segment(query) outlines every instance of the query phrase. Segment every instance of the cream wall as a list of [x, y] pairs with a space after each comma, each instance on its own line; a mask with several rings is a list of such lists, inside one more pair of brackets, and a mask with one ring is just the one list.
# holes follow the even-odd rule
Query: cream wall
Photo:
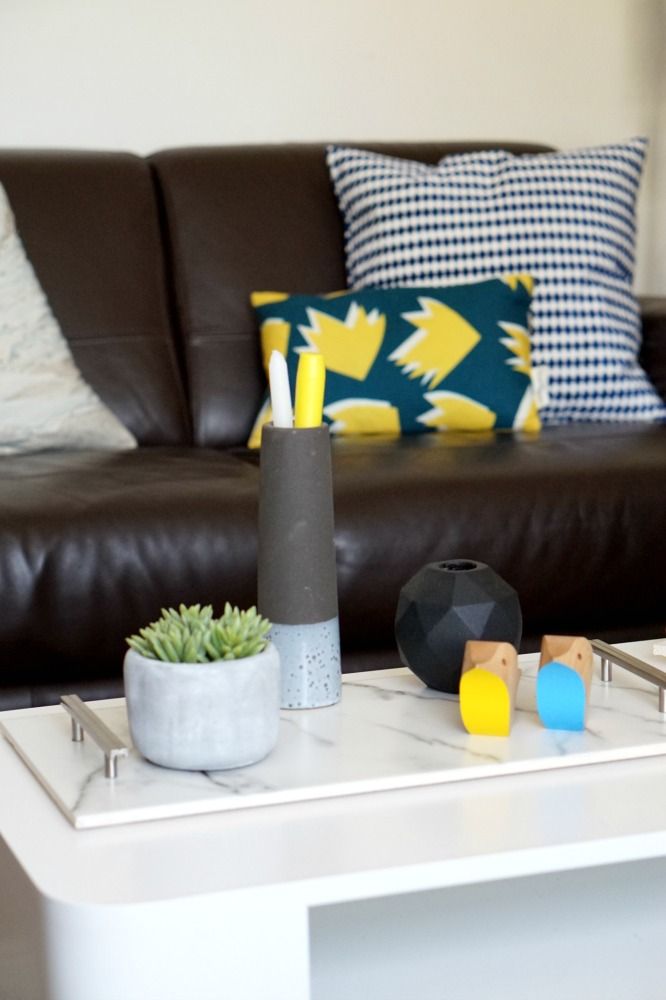
[[145, 153], [168, 145], [334, 139], [502, 138], [541, 141], [567, 147], [647, 134], [652, 141], [641, 203], [638, 288], [666, 295], [666, 79], [664, 64], [666, 0], [177, 0], [0, 0], [0, 145], [121, 148]]

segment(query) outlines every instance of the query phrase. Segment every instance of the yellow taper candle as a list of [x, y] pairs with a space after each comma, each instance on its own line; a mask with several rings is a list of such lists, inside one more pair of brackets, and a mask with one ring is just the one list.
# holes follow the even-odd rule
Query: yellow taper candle
[[321, 425], [322, 419], [325, 383], [325, 368], [324, 359], [321, 353], [307, 350], [300, 355], [297, 371], [295, 393], [294, 426], [298, 428], [317, 427]]

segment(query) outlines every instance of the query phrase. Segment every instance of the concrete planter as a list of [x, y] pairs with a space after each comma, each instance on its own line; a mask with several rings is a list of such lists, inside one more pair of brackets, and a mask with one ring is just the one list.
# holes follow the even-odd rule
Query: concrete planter
[[149, 761], [168, 768], [207, 771], [245, 766], [261, 760], [273, 749], [277, 741], [280, 705], [280, 665], [278, 651], [270, 643], [262, 653], [244, 659], [200, 664], [164, 662], [144, 657], [134, 650], [127, 651], [124, 662], [124, 680], [130, 730], [134, 746]]

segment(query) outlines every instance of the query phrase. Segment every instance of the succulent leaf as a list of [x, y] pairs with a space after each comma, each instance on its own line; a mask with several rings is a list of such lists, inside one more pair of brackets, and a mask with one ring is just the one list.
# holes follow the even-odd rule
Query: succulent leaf
[[216, 619], [211, 605], [179, 605], [178, 611], [172, 608], [162, 609], [160, 618], [126, 639], [128, 645], [143, 656], [167, 662], [203, 663], [221, 659], [226, 660], [247, 658], [261, 652], [266, 648], [271, 623], [260, 615], [254, 606], [244, 611], [226, 601], [223, 615]]

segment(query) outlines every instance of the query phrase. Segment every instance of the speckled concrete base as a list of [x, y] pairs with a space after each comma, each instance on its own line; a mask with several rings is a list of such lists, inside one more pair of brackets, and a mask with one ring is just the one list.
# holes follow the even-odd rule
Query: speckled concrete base
[[338, 616], [332, 619], [319, 623], [300, 625], [273, 624], [269, 637], [280, 653], [281, 671], [281, 707], [291, 709], [324, 707], [339, 702], [341, 694], [341, 666]]

